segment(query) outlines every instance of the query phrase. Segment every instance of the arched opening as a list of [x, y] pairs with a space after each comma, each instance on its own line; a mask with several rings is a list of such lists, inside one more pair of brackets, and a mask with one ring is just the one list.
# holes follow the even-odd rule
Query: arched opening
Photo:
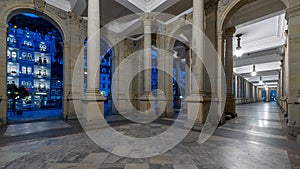
[[277, 91], [275, 90], [271, 90], [270, 95], [270, 102], [276, 102], [277, 100]]
[[63, 44], [63, 37], [60, 30], [50, 21], [37, 13], [27, 12], [28, 11], [11, 16], [8, 21], [7, 42], [7, 85], [8, 109], [7, 114], [8, 122], [18, 122], [26, 120], [30, 120], [56, 118], [62, 118], [63, 116], [62, 110], [63, 106], [63, 89], [64, 85], [63, 76], [63, 57], [64, 53]]
[[[233, 74], [237, 75], [233, 79], [233, 94], [235, 94], [236, 100], [233, 100], [229, 107], [233, 107], [237, 104], [246, 104], [260, 101], [267, 102], [271, 101], [270, 96], [271, 94], [269, 89], [282, 87], [280, 84], [280, 72], [285, 53], [283, 46], [286, 42], [285, 31], [287, 28], [287, 23], [285, 19], [286, 4], [285, 4], [280, 0], [259, 0], [251, 2], [244, 0], [239, 1], [233, 1], [229, 2], [223, 11], [219, 13], [218, 31], [220, 32], [227, 33], [224, 41], [220, 42], [220, 51], [224, 51], [225, 62], [230, 66], [225, 65], [229, 71], [232, 63]], [[252, 11], [260, 11], [254, 14]], [[229, 73], [225, 76], [231, 76]]]

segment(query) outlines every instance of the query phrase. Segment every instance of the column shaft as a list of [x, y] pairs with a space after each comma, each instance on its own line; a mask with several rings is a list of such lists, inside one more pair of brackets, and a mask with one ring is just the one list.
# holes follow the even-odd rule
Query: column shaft
[[88, 35], [87, 56], [87, 89], [90, 90], [99, 90], [99, 81], [100, 73], [99, 69], [100, 63], [100, 11], [99, 0], [89, 0], [88, 11]]
[[149, 14], [146, 14], [145, 18], [144, 16], [144, 64], [145, 68], [148, 68], [148, 70], [145, 70], [144, 73], [144, 90], [145, 94], [147, 94], [151, 92], [152, 82], [152, 70], [149, 68], [152, 68], [152, 45], [151, 41], [152, 41], [151, 35], [151, 31], [152, 19], [150, 15]]
[[227, 97], [225, 107], [225, 114], [227, 114], [231, 116], [231, 117], [235, 117], [236, 116], [235, 109], [235, 97], [233, 94], [233, 38], [233, 34], [234, 34], [236, 30], [235, 27], [232, 27], [225, 30], [226, 45], [225, 62], [225, 66], [226, 84], [226, 93]]
[[194, 80], [197, 83], [192, 83], [192, 93], [204, 93], [204, 66], [200, 58], [203, 58], [204, 52], [204, 31], [204, 1], [202, 0], [193, 0], [193, 22], [192, 39], [193, 37], [192, 43], [193, 55], [192, 57], [194, 62], [192, 67]]

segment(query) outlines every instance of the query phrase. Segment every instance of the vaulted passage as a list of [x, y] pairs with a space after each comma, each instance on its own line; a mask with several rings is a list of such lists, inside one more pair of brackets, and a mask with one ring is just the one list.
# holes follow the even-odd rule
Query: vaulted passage
[[0, 168], [83, 168], [154, 169], [241, 168], [300, 168], [300, 0], [8, 0], [0, 0]]

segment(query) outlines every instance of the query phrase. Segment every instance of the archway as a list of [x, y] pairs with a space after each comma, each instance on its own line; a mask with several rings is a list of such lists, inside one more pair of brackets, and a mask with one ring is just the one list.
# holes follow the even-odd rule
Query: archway
[[56, 118], [62, 118], [63, 116], [62, 110], [63, 106], [63, 89], [64, 85], [63, 70], [63, 36], [60, 29], [51, 21], [47, 19], [41, 14], [28, 10], [24, 10], [27, 12], [14, 11], [8, 18], [7, 47], [7, 91], [8, 105], [7, 117], [9, 122], [16, 122], [26, 120], [30, 120]]
[[[274, 85], [278, 85], [278, 77], [280, 66], [278, 63], [282, 57], [278, 57], [278, 60], [270, 59], [264, 52], [272, 50], [276, 55], [276, 51], [279, 51], [284, 42], [284, 24], [284, 16], [287, 5], [280, 0], [264, 0], [266, 1], [258, 0], [249, 2], [245, 0], [234, 0], [232, 1], [219, 1], [218, 10], [218, 14], [217, 28], [219, 39], [218, 49], [220, 56], [223, 56], [227, 72], [227, 86], [231, 86], [232, 72], [238, 75], [232, 80], [237, 87], [235, 92], [239, 91], [240, 98], [236, 99], [241, 102], [235, 102], [235, 97], [228, 103], [227, 110], [225, 107], [225, 112], [229, 114], [235, 109], [229, 109], [235, 107], [235, 103], [241, 103], [245, 104], [261, 100], [256, 93]], [[280, 38], [276, 39], [283, 39], [283, 40], [277, 43], [270, 43], [270, 37], [269, 41], [266, 40], [269, 36], [263, 36], [267, 34], [258, 32], [262, 26], [266, 26], [267, 21], [269, 23], [275, 23], [282, 26], [280, 29], [274, 26], [269, 29], [278, 30], [283, 30], [280, 32], [273, 31], [275, 35], [269, 35], [276, 38], [279, 34]], [[268, 90], [262, 92], [262, 101], [270, 101], [269, 92]], [[239, 56], [237, 52], [241, 47], [244, 51], [243, 55]], [[267, 6], [269, 10], [257, 10], [257, 8], [262, 8]], [[235, 94], [230, 91], [227, 95], [227, 101], [231, 94]], [[250, 16], [251, 11], [261, 11], [251, 15]], [[265, 40], [261, 47], [257, 47], [262, 41]], [[266, 66], [270, 64], [270, 68]], [[261, 58], [257, 57], [264, 56]], [[251, 27], [252, 29], [247, 29]]]

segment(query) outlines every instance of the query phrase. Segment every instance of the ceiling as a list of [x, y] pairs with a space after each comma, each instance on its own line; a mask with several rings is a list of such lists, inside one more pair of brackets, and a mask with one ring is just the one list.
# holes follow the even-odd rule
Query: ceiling
[[[286, 41], [285, 35], [285, 31], [287, 28], [287, 23], [285, 19], [285, 14], [277, 14], [277, 15], [252, 23], [237, 26], [236, 34], [242, 34], [241, 39], [241, 44], [244, 54], [239, 58], [234, 56], [234, 72], [242, 76], [247, 80], [260, 88], [265, 87], [265, 84], [261, 84], [259, 83], [261, 75], [263, 82], [267, 83], [268, 87], [273, 87], [278, 86], [279, 77], [279, 73], [284, 55], [284, 50], [283, 46]], [[234, 54], [236, 53], [237, 39], [236, 37], [233, 38]], [[258, 76], [252, 77], [251, 74], [253, 70], [253, 65], [254, 65]]]
[[[286, 40], [284, 34], [284, 33], [287, 28], [287, 24], [285, 20], [285, 7], [280, 0], [257, 0], [255, 1], [251, 1], [240, 9], [228, 20], [227, 27], [236, 26], [236, 34], [242, 34], [241, 39], [241, 45], [245, 54], [240, 58], [234, 57], [234, 72], [240, 75], [252, 83], [261, 87], [265, 86], [258, 83], [261, 75], [264, 81], [273, 86], [278, 84], [280, 65], [284, 55], [282, 47]], [[161, 12], [170, 14], [172, 15], [158, 18], [162, 23], [167, 23], [171, 21], [173, 17], [186, 12], [192, 12], [192, 4], [193, 0], [100, 0], [101, 20], [101, 24], [102, 26], [112, 22], [119, 18], [136, 13], [153, 12]], [[46, 0], [46, 2], [50, 4], [66, 11], [70, 11], [87, 18], [87, 5], [88, 0]], [[134, 20], [129, 21], [125, 20], [119, 20], [112, 25], [111, 29], [120, 29], [117, 31], [124, 31], [127, 29], [131, 29], [134, 25], [141, 24]], [[258, 72], [258, 76], [252, 78], [250, 74], [252, 71], [254, 65], [256, 65], [256, 71]], [[234, 52], [236, 52], [237, 38], [233, 38]], [[185, 40], [186, 35], [182, 33], [182, 40]], [[205, 0], [207, 3], [209, 0]]]

